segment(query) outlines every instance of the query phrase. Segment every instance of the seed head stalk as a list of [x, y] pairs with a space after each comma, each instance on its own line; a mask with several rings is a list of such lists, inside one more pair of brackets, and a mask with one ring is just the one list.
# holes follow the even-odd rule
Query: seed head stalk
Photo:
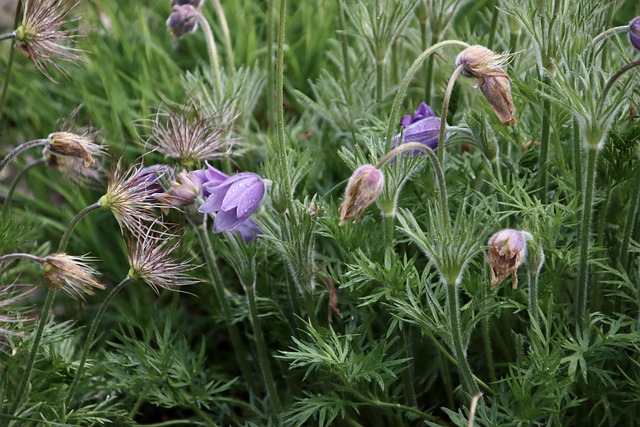
[[[4, 82], [2, 88], [2, 92], [0, 96], [0, 119], [2, 116], [3, 110], [8, 93], [8, 88], [10, 83], [11, 77], [11, 72], [15, 53], [16, 49], [10, 49], [7, 65], [5, 73], [5, 77]], [[13, 28], [17, 28], [19, 23], [22, 12], [22, 0], [19, 0], [17, 5]], [[12, 32], [13, 38], [17, 37], [15, 31]]]
[[120, 283], [111, 290], [100, 306], [92, 323], [84, 344], [79, 364], [71, 384], [66, 394], [65, 403], [67, 407], [69, 407], [78, 385], [79, 379], [81, 378], [91, 345], [96, 334], [97, 328], [101, 321], [107, 308], [113, 299], [123, 287], [131, 281], [130, 277], [126, 276]]
[[583, 206], [581, 216], [581, 235], [580, 254], [578, 276], [578, 285], [576, 295], [576, 320], [578, 325], [582, 325], [582, 322], [586, 321], [586, 316], [588, 312], [588, 301], [587, 303], [589, 281], [588, 264], [590, 245], [590, 238], [592, 215], [593, 196], [595, 189], [595, 182], [597, 153], [597, 148], [590, 146], [587, 151], [587, 173], [584, 190], [583, 199]]
[[4, 168], [11, 162], [11, 160], [24, 151], [34, 147], [39, 146], [46, 145], [50, 141], [47, 139], [39, 139], [27, 142], [20, 145], [7, 154], [4, 159], [0, 163], [0, 174]]
[[41, 159], [27, 165], [19, 170], [12, 181], [7, 191], [7, 193], [3, 203], [1, 218], [4, 220], [6, 220], [13, 195], [18, 184], [23, 177], [33, 168], [45, 163], [45, 160], [41, 158]]
[[285, 182], [284, 184], [287, 196], [287, 201], [292, 195], [292, 184], [289, 169], [289, 164], [285, 137], [284, 120], [284, 47], [286, 23], [286, 0], [280, 0], [280, 8], [278, 25], [277, 50], [276, 83], [276, 117], [277, 137], [280, 162], [280, 167], [285, 169]]
[[448, 83], [445, 93], [444, 97], [442, 110], [441, 115], [441, 122], [439, 131], [438, 150], [438, 159], [441, 166], [444, 167], [445, 139], [446, 125], [446, 121], [450, 100], [451, 95], [455, 82], [462, 71], [465, 65], [459, 65], [454, 71], [451, 76]]
[[207, 20], [201, 12], [197, 12], [196, 17], [197, 21], [202, 27], [207, 45], [214, 81], [214, 90], [218, 101], [221, 101], [222, 97], [222, 85], [220, 68], [218, 54], [216, 44], [212, 30]]

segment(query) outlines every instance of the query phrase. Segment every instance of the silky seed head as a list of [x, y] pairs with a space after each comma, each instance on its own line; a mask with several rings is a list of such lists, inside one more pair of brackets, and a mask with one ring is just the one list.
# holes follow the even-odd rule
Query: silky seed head
[[461, 74], [467, 77], [472, 77], [479, 78], [500, 76], [509, 79], [508, 75], [500, 68], [505, 65], [508, 60], [508, 55], [497, 54], [491, 50], [483, 46], [475, 45], [467, 48], [460, 53], [456, 59], [456, 65], [463, 66]]
[[101, 289], [105, 287], [94, 278], [99, 274], [95, 270], [86, 263], [91, 259], [85, 256], [70, 256], [64, 253], [58, 253], [45, 258], [42, 266], [45, 280], [51, 287], [54, 291], [64, 291], [72, 297], [83, 299], [84, 295], [94, 295], [94, 288]]

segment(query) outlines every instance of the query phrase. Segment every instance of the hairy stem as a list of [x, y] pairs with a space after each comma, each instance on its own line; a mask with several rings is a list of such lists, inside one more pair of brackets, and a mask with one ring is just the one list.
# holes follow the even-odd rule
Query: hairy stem
[[347, 89], [348, 89], [346, 93], [349, 98], [350, 94], [351, 82], [349, 54], [348, 52], [349, 44], [346, 32], [345, 34], [346, 28], [344, 6], [344, 0], [337, 0], [338, 16], [338, 24], [341, 48], [345, 79]]
[[20, 180], [32, 169], [46, 162], [44, 159], [40, 159], [27, 165], [18, 171], [11, 183], [9, 187], [5, 198], [3, 204], [1, 217], [5, 220], [8, 214], [10, 204], [14, 193]]
[[393, 102], [388, 124], [385, 141], [386, 145], [386, 151], [390, 151], [392, 138], [397, 125], [401, 107], [408, 87], [414, 75], [425, 59], [441, 48], [448, 46], [457, 46], [465, 48], [470, 47], [467, 43], [456, 40], [447, 40], [438, 43], [430, 47], [420, 54], [414, 61], [408, 70], [397, 92]]
[[91, 325], [82, 350], [80, 361], [72, 382], [67, 392], [65, 400], [65, 405], [69, 408], [74, 395], [83, 372], [90, 348], [96, 333], [98, 326], [100, 323], [108, 306], [121, 289], [128, 284], [132, 279], [127, 275], [119, 284], [112, 289], [101, 304]]
[[35, 336], [34, 337], [32, 347], [27, 361], [26, 368], [23, 374], [20, 384], [9, 413], [15, 415], [20, 406], [32, 374], [38, 350], [43, 334], [45, 326], [48, 320], [48, 314], [53, 304], [55, 293], [53, 288], [49, 287], [41, 312]]
[[[543, 113], [542, 130], [540, 143], [539, 164], [539, 175], [538, 179], [540, 190], [540, 199], [544, 205], [547, 203], [548, 184], [548, 159], [550, 130], [550, 121], [551, 107], [550, 100], [545, 98], [543, 102]], [[545, 79], [546, 82], [549, 79]]]
[[580, 257], [578, 271], [578, 279], [576, 297], [576, 317], [578, 324], [586, 320], [588, 309], [588, 304], [587, 300], [589, 283], [588, 264], [590, 245], [590, 238], [592, 215], [593, 196], [595, 189], [596, 164], [597, 156], [597, 149], [589, 147], [587, 153], [587, 173], [584, 190], [580, 232], [581, 233], [580, 248]]
[[49, 143], [49, 139], [39, 139], [35, 140], [29, 141], [20, 145], [7, 154], [4, 159], [0, 163], [0, 173], [11, 161], [15, 157], [19, 154], [33, 147], [45, 145]]
[[24, 259], [37, 262], [37, 263], [42, 264], [45, 262], [43, 258], [35, 256], [30, 254], [24, 253], [11, 253], [13, 254], [9, 254], [1, 256], [0, 257], [0, 264], [1, 264], [6, 261], [14, 260], [19, 259]]
[[197, 19], [203, 30], [205, 37], [209, 54], [210, 60], [214, 81], [214, 87], [215, 93], [218, 102], [222, 102], [222, 89], [221, 74], [217, 49], [213, 33], [210, 25], [202, 13], [196, 13]]
[[445, 93], [444, 97], [442, 110], [441, 115], [441, 120], [439, 132], [438, 147], [438, 158], [441, 166], [444, 167], [445, 141], [446, 125], [446, 121], [450, 100], [451, 95], [455, 82], [465, 66], [459, 65], [454, 71], [451, 76], [448, 83]]
[[280, 8], [278, 26], [276, 79], [276, 118], [278, 149], [281, 166], [285, 172], [285, 182], [284, 184], [287, 196], [292, 198], [292, 184], [289, 172], [289, 166], [285, 136], [284, 121], [284, 50], [286, 23], [286, 0], [280, 0]]
[[235, 60], [233, 48], [228, 24], [224, 10], [219, 0], [213, 0], [213, 4], [220, 22], [220, 26], [222, 30], [225, 41], [225, 45], [228, 65], [227, 66], [231, 76], [235, 75]]
[[75, 227], [83, 217], [89, 213], [102, 207], [102, 205], [100, 201], [88, 206], [74, 216], [68, 225], [59, 243], [58, 252], [64, 252], [67, 245], [72, 232]]
[[[15, 53], [17, 49], [10, 49], [8, 58], [7, 65], [5, 72], [5, 77], [4, 82], [2, 88], [2, 92], [0, 96], [0, 118], [1, 118], [8, 93], [9, 83], [10, 85], [12, 67], [14, 59]], [[22, 0], [19, 0], [17, 4], [13, 28], [17, 28], [21, 18], [22, 12]]]
[[494, 44], [497, 27], [498, 18], [499, 14], [499, 0], [495, 0], [493, 5], [493, 9], [488, 41], [486, 46], [493, 50], [493, 44]]
[[598, 106], [597, 111], [601, 110], [602, 107], [610, 90], [617, 80], [623, 75], [627, 72], [636, 67], [640, 65], [640, 60], [636, 60], [623, 66], [615, 73], [611, 77], [607, 82], [604, 88], [598, 101]]

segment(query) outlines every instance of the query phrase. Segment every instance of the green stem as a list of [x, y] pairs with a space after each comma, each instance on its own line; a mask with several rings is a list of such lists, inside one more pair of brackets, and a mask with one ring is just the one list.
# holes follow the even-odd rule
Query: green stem
[[192, 409], [205, 420], [206, 425], [210, 427], [218, 427], [218, 425], [197, 405], [192, 405]]
[[147, 394], [147, 392], [150, 387], [150, 383], [145, 383], [145, 384], [137, 399], [129, 413], [129, 418], [133, 420], [134, 418], [137, 414]]
[[30, 381], [39, 347], [43, 334], [45, 326], [48, 320], [48, 316], [53, 304], [55, 293], [53, 288], [49, 287], [42, 309], [36, 332], [27, 364], [18, 391], [14, 397], [14, 400], [9, 413], [15, 415], [19, 408], [26, 391], [28, 384]]
[[108, 306], [121, 289], [128, 284], [132, 279], [127, 275], [119, 284], [112, 289], [101, 304], [91, 325], [82, 350], [80, 361], [72, 382], [67, 392], [65, 400], [65, 405], [69, 408], [85, 366], [89, 351], [99, 325]]
[[67, 245], [72, 232], [75, 227], [83, 217], [89, 213], [102, 207], [102, 205], [100, 201], [88, 206], [81, 211], [71, 220], [66, 229], [59, 243], [58, 252], [64, 252]]
[[534, 273], [533, 276], [530, 271], [527, 271], [527, 276], [529, 296], [529, 313], [532, 323], [539, 324], [539, 288], [538, 290], [539, 275]]
[[212, 246], [204, 227], [200, 226], [194, 226], [200, 244], [204, 253], [206, 263], [211, 283], [222, 311], [224, 320], [231, 339], [235, 354], [240, 367], [241, 373], [249, 388], [253, 389], [253, 383], [251, 380], [253, 376], [249, 367], [247, 359], [248, 354], [245, 349], [237, 325], [232, 322], [232, 312], [222, 284], [223, 282], [216, 265], [216, 261]]
[[402, 372], [402, 379], [405, 391], [407, 395], [408, 401], [411, 406], [416, 407], [418, 406], [414, 384], [415, 384], [413, 376], [414, 367], [413, 363], [414, 359], [414, 355], [412, 349], [412, 342], [409, 337], [407, 324], [403, 329], [401, 337], [402, 341], [402, 347], [405, 353], [405, 357], [409, 360], [409, 366]]
[[471, 397], [479, 392], [478, 386], [476, 385], [472, 371], [468, 363], [466, 352], [463, 341], [460, 317], [460, 308], [457, 284], [447, 284], [447, 302], [449, 310], [449, 325], [451, 330], [452, 348], [457, 364], [460, 378], [464, 391]]
[[278, 26], [277, 51], [276, 82], [276, 116], [277, 136], [279, 155], [281, 166], [285, 172], [285, 182], [284, 184], [287, 196], [292, 198], [292, 184], [290, 176], [289, 166], [285, 136], [284, 119], [284, 50], [286, 23], [286, 0], [280, 0], [280, 8]]
[[34, 147], [39, 146], [45, 145], [49, 143], [49, 139], [39, 139], [24, 143], [20, 145], [7, 154], [4, 159], [0, 163], [0, 174], [4, 168], [10, 163], [13, 158], [22, 152]]
[[217, 102], [222, 102], [222, 93], [223, 95], [220, 68], [217, 49], [212, 29], [207, 20], [202, 13], [197, 13], [196, 15], [198, 23], [200, 24], [203, 30], [205, 37], [210, 58], [210, 60], [214, 81], [214, 92], [217, 97]]
[[401, 152], [411, 150], [419, 150], [427, 154], [431, 161], [436, 173], [439, 189], [440, 203], [444, 220], [443, 226], [450, 231], [451, 226], [449, 216], [449, 210], [447, 188], [443, 168], [438, 158], [432, 149], [420, 143], [414, 142], [410, 142], [408, 143], [400, 144], [390, 151], [377, 163], [376, 168], [381, 169], [388, 161]]
[[[539, 166], [539, 176], [540, 198], [543, 204], [547, 204], [548, 182], [548, 156], [550, 132], [550, 121], [551, 107], [550, 100], [545, 98], [543, 102], [543, 112], [542, 131], [540, 143]], [[548, 79], [544, 78], [546, 82]]]
[[282, 407], [270, 366], [268, 351], [259, 319], [255, 295], [255, 282], [246, 287], [246, 291], [248, 297], [250, 314], [257, 348], [260, 367], [265, 385], [269, 395], [276, 418], [282, 410]]
[[455, 82], [465, 66], [459, 65], [452, 74], [447, 85], [444, 97], [441, 115], [441, 120], [439, 132], [438, 147], [438, 158], [441, 166], [444, 167], [445, 143], [445, 136], [447, 123], [446, 122], [451, 95]]
[[[11, 74], [15, 53], [17, 49], [10, 49], [9, 56], [5, 73], [5, 77], [4, 82], [2, 88], [2, 92], [0, 96], [0, 117], [1, 119], [4, 109], [4, 107], [8, 93], [9, 84], [11, 79]], [[22, 6], [23, 1], [19, 0], [17, 4], [16, 11], [14, 19], [14, 24], [13, 28], [17, 28], [21, 18]]]
[[587, 175], [585, 185], [581, 218], [581, 231], [580, 256], [576, 297], [576, 317], [578, 324], [586, 320], [588, 307], [587, 300], [589, 283], [588, 264], [590, 245], [590, 238], [593, 197], [595, 189], [596, 163], [597, 157], [597, 149], [589, 147], [587, 153]]
[[607, 82], [604, 88], [598, 101], [597, 111], [601, 111], [603, 105], [610, 90], [615, 82], [623, 75], [627, 72], [636, 67], [640, 65], [640, 60], [636, 60], [621, 67]]
[[384, 221], [385, 243], [385, 247], [389, 249], [393, 249], [393, 240], [394, 224], [395, 216], [393, 213], [389, 214], [384, 214]]
[[235, 75], [235, 61], [233, 48], [228, 24], [224, 10], [219, 0], [213, 0], [214, 7], [218, 16], [225, 41], [225, 45], [229, 72], [231, 76]]
[[[605, 228], [607, 222], [607, 218], [613, 194], [613, 185], [611, 182], [606, 185], [606, 195], [598, 214], [596, 247], [600, 248], [604, 248]], [[601, 291], [600, 280], [604, 274], [603, 272], [598, 272], [597, 269], [594, 273], [593, 285], [592, 285], [590, 298], [592, 302], [590, 307], [595, 311], [599, 311], [600, 307], [600, 301]], [[615, 260], [617, 255], [616, 253], [610, 253], [610, 256]]]
[[27, 172], [36, 167], [46, 162], [44, 159], [40, 159], [27, 165], [23, 168], [18, 171], [11, 183], [9, 187], [5, 198], [3, 204], [1, 216], [4, 219], [6, 219], [14, 192], [20, 180], [25, 176]]
[[338, 16], [338, 23], [340, 34], [340, 41], [342, 53], [343, 64], [347, 91], [346, 93], [348, 98], [350, 97], [351, 79], [349, 53], [348, 49], [349, 47], [348, 39], [346, 33], [346, 28], [344, 12], [344, 5], [343, 0], [337, 0]]
[[573, 145], [574, 165], [574, 169], [576, 192], [582, 195], [582, 162], [580, 134], [579, 123], [575, 117], [573, 120]]
[[383, 72], [384, 74], [384, 59], [376, 58], [376, 104], [379, 105], [382, 103], [383, 93], [384, 77]]
[[628, 268], [629, 256], [628, 249], [631, 237], [633, 233], [637, 218], [640, 205], [640, 191], [638, 191], [640, 184], [640, 175], [637, 171], [635, 175], [635, 184], [632, 188], [630, 206], [626, 216], [622, 234], [623, 238], [622, 245], [621, 243], [618, 258], [621, 264], [622, 265]]
[[499, 0], [495, 0], [494, 3], [491, 23], [490, 26], [489, 39], [488, 37], [487, 47], [493, 49], [493, 44], [494, 44], [497, 27], [497, 24], [499, 12], [498, 4], [499, 6]]
[[428, 48], [418, 56], [408, 70], [395, 96], [391, 111], [385, 139], [386, 147], [385, 151], [389, 151], [391, 148], [391, 142], [393, 137], [394, 131], [398, 124], [401, 106], [405, 96], [408, 87], [414, 75], [425, 59], [441, 48], [448, 46], [459, 46], [465, 48], [470, 47], [467, 43], [456, 40], [447, 40], [438, 43]]
[[595, 46], [602, 41], [607, 38], [615, 34], [623, 32], [628, 32], [630, 27], [629, 25], [624, 25], [626, 26], [620, 26], [611, 28], [601, 33], [592, 40], [591, 45]]

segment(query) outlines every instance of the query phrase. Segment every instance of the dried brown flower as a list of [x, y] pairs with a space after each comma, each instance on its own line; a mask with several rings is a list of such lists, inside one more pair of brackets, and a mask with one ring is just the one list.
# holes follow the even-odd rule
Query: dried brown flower
[[380, 170], [371, 165], [363, 165], [356, 169], [348, 182], [344, 199], [340, 207], [340, 220], [339, 225], [344, 225], [348, 219], [355, 216], [354, 223], [359, 219], [363, 212], [377, 197], [380, 193], [382, 189], [384, 181], [384, 175]]
[[483, 94], [500, 120], [503, 125], [514, 125], [516, 121], [515, 116], [515, 108], [511, 93], [510, 81], [508, 77], [507, 78], [498, 76], [499, 77], [488, 77], [481, 79], [479, 86]]
[[489, 248], [486, 260], [491, 268], [491, 284], [493, 289], [503, 280], [511, 274], [512, 276], [512, 287], [517, 289], [518, 283], [516, 272], [518, 268], [525, 259], [526, 253], [526, 237], [527, 233], [511, 229], [504, 229], [491, 236], [488, 242]]
[[86, 263], [92, 259], [85, 256], [70, 256], [64, 253], [59, 253], [53, 255], [47, 256], [42, 264], [45, 280], [55, 291], [64, 291], [74, 298], [78, 298], [83, 299], [84, 295], [94, 295], [94, 288], [101, 289], [105, 287], [94, 278], [99, 273]]

